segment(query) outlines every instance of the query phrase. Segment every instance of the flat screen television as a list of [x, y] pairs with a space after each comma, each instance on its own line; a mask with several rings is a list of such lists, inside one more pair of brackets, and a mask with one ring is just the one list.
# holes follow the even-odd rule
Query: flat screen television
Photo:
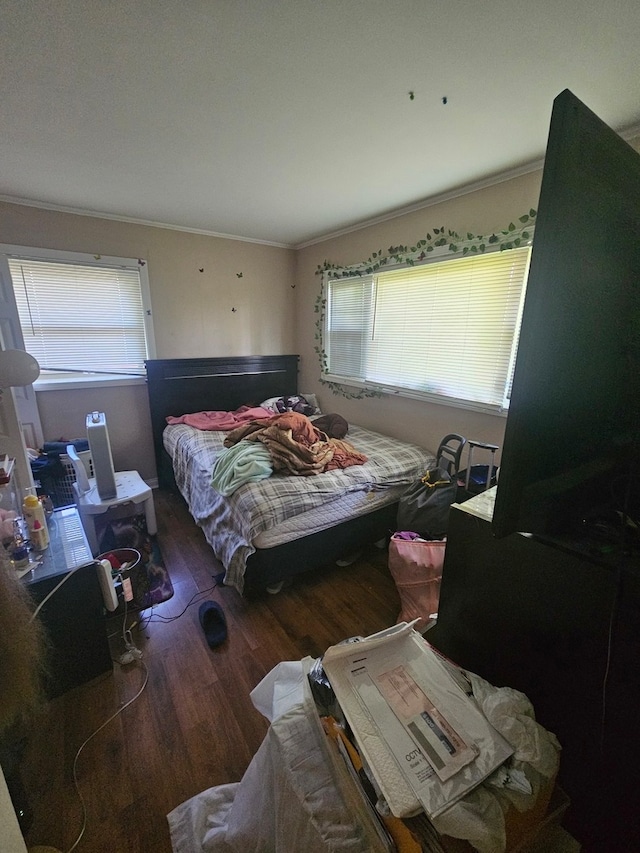
[[640, 519], [637, 486], [640, 474], [640, 155], [567, 89], [554, 99], [511, 397], [499, 473], [492, 527], [496, 538], [518, 531], [554, 536], [574, 533], [591, 525], [623, 540]]

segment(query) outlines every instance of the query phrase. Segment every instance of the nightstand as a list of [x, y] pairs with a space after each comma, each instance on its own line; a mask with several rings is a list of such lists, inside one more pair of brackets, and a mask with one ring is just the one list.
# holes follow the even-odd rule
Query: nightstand
[[76, 507], [65, 507], [55, 511], [48, 521], [51, 544], [40, 555], [42, 562], [22, 577], [36, 603], [41, 602], [69, 573], [73, 572], [43, 606], [39, 616], [46, 628], [50, 645], [49, 662], [49, 675], [46, 686], [48, 697], [53, 698], [112, 669], [112, 661], [106, 631], [104, 607], [95, 563]]

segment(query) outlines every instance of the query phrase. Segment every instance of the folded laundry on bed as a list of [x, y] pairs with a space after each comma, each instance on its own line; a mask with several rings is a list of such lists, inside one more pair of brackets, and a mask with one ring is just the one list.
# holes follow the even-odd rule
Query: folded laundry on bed
[[274, 416], [272, 411], [262, 407], [255, 407], [243, 406], [233, 412], [221, 411], [203, 411], [176, 416], [166, 416], [166, 422], [171, 425], [178, 424], [185, 424], [201, 430], [232, 430], [243, 424], [256, 419], [268, 419]]
[[363, 454], [359, 453], [349, 442], [336, 438], [330, 438], [329, 443], [333, 449], [333, 457], [327, 466], [327, 470], [342, 469], [355, 465], [363, 464], [367, 461], [367, 457]]
[[268, 421], [253, 421], [230, 432], [223, 442], [228, 447], [239, 441], [245, 440], [262, 443], [268, 448], [273, 464], [274, 471], [283, 471], [302, 476], [318, 474], [329, 470], [363, 464], [367, 461], [367, 457], [359, 453], [347, 442], [329, 438], [326, 434], [316, 428], [308, 417], [292, 412], [274, 416]]
[[212, 471], [211, 485], [220, 494], [227, 497], [234, 493], [240, 486], [246, 483], [259, 481], [270, 476], [273, 470], [271, 456], [268, 449], [260, 443], [242, 441], [229, 448], [222, 450], [220, 455], [214, 463]]
[[316, 428], [313, 423], [307, 416], [292, 412], [288, 412], [283, 414], [271, 415], [268, 420], [256, 419], [244, 424], [229, 432], [224, 441], [225, 446], [229, 447], [243, 439], [255, 440], [262, 440], [259, 434], [268, 427], [276, 427], [283, 431], [288, 431], [295, 442], [304, 447], [310, 447], [318, 442], [326, 439], [326, 435]]
[[321, 473], [326, 470], [333, 457], [333, 448], [325, 441], [320, 440], [308, 446], [297, 441], [292, 436], [291, 430], [285, 430], [273, 425], [262, 430], [257, 437], [267, 448], [273, 461], [274, 471], [282, 471], [297, 475], [307, 476]]

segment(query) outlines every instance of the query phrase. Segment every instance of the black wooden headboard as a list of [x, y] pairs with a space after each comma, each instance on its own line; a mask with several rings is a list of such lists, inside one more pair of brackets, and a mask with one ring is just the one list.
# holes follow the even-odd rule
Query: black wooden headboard
[[159, 485], [173, 487], [173, 469], [163, 446], [162, 437], [167, 417], [202, 411], [234, 411], [242, 405], [258, 405], [266, 398], [297, 394], [299, 356], [295, 355], [277, 356], [252, 356], [146, 360], [146, 367], [152, 429]]

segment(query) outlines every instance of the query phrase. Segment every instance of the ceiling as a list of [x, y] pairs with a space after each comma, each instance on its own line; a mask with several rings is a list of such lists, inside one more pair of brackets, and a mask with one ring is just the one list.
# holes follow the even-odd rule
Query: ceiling
[[0, 198], [288, 246], [300, 246], [459, 189], [530, 169], [542, 160], [554, 97], [566, 87], [619, 133], [640, 132], [640, 3], [636, 0], [492, 0], [207, 0], [0, 0]]

